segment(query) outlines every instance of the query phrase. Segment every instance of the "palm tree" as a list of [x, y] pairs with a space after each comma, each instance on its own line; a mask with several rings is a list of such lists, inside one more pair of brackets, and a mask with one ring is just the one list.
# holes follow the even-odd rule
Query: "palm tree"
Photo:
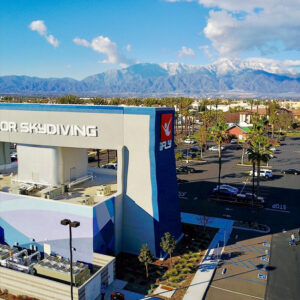
[[270, 149], [272, 145], [268, 140], [267, 136], [264, 133], [263, 128], [261, 124], [254, 124], [252, 131], [250, 134], [249, 145], [249, 149], [248, 151], [249, 155], [249, 159], [252, 161], [253, 165], [253, 173], [255, 173], [255, 163], [257, 166], [257, 193], [256, 191], [257, 198], [260, 194], [260, 170], [261, 162], [265, 162], [266, 163], [270, 160], [271, 156], [270, 156], [272, 152], [271, 151]]
[[251, 113], [252, 112], [254, 103], [255, 103], [254, 99], [250, 99], [249, 101], [251, 109]]
[[261, 102], [260, 100], [257, 100], [255, 101], [257, 112], [258, 115], [259, 104], [260, 106]]
[[221, 181], [221, 177], [222, 157], [222, 144], [227, 138], [227, 132], [228, 127], [226, 123], [223, 118], [220, 117], [218, 122], [217, 122], [216, 126], [212, 128], [211, 133], [211, 134], [213, 138], [216, 142], [218, 146], [218, 150], [219, 166], [218, 183], [219, 188], [220, 186]]

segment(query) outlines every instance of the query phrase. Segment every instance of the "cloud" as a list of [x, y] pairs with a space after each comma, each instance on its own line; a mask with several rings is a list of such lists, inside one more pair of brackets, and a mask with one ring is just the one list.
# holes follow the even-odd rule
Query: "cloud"
[[227, 73], [238, 72], [245, 69], [263, 70], [270, 73], [279, 74], [283, 74], [294, 75], [299, 74], [300, 68], [300, 60], [279, 60], [257, 57], [253, 57], [244, 59], [236, 58], [225, 58], [223, 57], [212, 63], [209, 67], [214, 69], [218, 74], [225, 74]]
[[172, 2], [170, 3], [179, 2], [194, 2], [198, 0], [164, 0], [167, 2]]
[[245, 1], [237, 0], [199, 0], [200, 4], [208, 8], [211, 8], [206, 26], [204, 29], [205, 36], [211, 41], [212, 45], [218, 52], [221, 56], [232, 57], [244, 52], [254, 50], [259, 50], [263, 56], [283, 49], [300, 51], [300, 41], [299, 37], [300, 27], [300, 0], [294, 0], [285, 1], [277, 0], [268, 0], [264, 1], [258, 0]]
[[178, 54], [178, 58], [180, 58], [180, 59], [184, 57], [185, 56], [195, 57], [196, 56], [194, 50], [185, 46], [181, 46], [183, 47], [179, 50]]
[[83, 39], [77, 38], [77, 37], [73, 39], [73, 42], [78, 45], [88, 47], [90, 47], [90, 43], [87, 41]]
[[206, 56], [210, 58], [213, 57], [214, 54], [213, 54], [210, 46], [208, 45], [202, 45], [204, 46], [199, 46], [199, 50], [202, 50]]
[[128, 52], [131, 51], [131, 45], [129, 44], [125, 46], [125, 48]]
[[73, 39], [73, 42], [78, 45], [91, 48], [95, 51], [102, 54], [106, 55], [106, 59], [99, 61], [100, 63], [111, 64], [116, 64], [125, 67], [131, 64], [135, 63], [135, 60], [127, 58], [118, 51], [116, 43], [112, 42], [108, 37], [104, 37], [100, 35], [100, 36], [96, 37], [90, 42], [84, 39], [78, 38], [77, 37]]
[[49, 43], [56, 48], [57, 47], [59, 46], [59, 41], [51, 34], [47, 34], [47, 29], [46, 25], [45, 25], [43, 20], [37, 20], [30, 23], [29, 28], [33, 31], [37, 31], [40, 35], [45, 37], [45, 38], [48, 42]]

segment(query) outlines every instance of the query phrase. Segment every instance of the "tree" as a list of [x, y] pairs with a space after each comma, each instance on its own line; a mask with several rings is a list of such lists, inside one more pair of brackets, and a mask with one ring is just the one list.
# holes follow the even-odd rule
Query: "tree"
[[227, 138], [227, 133], [226, 131], [228, 127], [224, 119], [224, 117], [220, 117], [217, 119], [219, 119], [216, 126], [211, 129], [211, 133], [212, 137], [216, 142], [218, 146], [218, 150], [219, 166], [218, 182], [218, 186], [220, 187], [221, 181], [221, 176], [222, 156], [222, 144]]
[[170, 256], [170, 265], [172, 268], [172, 254], [174, 251], [176, 247], [176, 239], [168, 232], [166, 232], [162, 238], [161, 236], [161, 241], [160, 245], [163, 251], [168, 253]]
[[199, 130], [198, 129], [194, 135], [194, 136], [197, 142], [201, 148], [201, 159], [203, 159], [203, 148], [207, 143], [208, 133], [206, 128], [203, 124], [203, 126], [201, 126]]
[[152, 255], [150, 250], [147, 244], [143, 244], [140, 250], [140, 255], [139, 253], [138, 260], [143, 263], [144, 263], [146, 271], [146, 278], [150, 277], [149, 276], [148, 268], [149, 264], [153, 262], [153, 255]]
[[199, 222], [200, 222], [203, 227], [203, 232], [207, 231], [206, 230], [207, 225], [210, 221], [209, 217], [204, 215], [200, 215], [202, 216], [198, 216], [197, 218]]
[[250, 99], [249, 101], [251, 109], [251, 113], [253, 109], [253, 107], [255, 102], [254, 99]]
[[249, 159], [252, 161], [253, 165], [253, 172], [255, 167], [254, 162], [257, 166], [257, 190], [256, 194], [258, 198], [260, 191], [260, 168], [261, 162], [265, 162], [266, 163], [270, 160], [272, 151], [270, 149], [272, 145], [269, 141], [266, 135], [263, 130], [263, 128], [261, 124], [254, 124], [250, 134], [249, 143], [249, 147], [248, 152], [250, 156]]
[[84, 102], [83, 100], [79, 98], [75, 95], [70, 94], [68, 95], [57, 98], [56, 103], [61, 104], [83, 104]]
[[271, 136], [273, 139], [274, 135], [274, 128], [275, 124], [278, 120], [277, 116], [275, 112], [272, 112], [269, 117], [269, 124], [270, 122], [272, 132]]

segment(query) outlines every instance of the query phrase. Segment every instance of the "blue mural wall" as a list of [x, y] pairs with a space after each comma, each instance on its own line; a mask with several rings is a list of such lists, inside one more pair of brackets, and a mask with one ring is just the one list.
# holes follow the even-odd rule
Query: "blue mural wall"
[[68, 227], [60, 224], [61, 219], [66, 218], [80, 222], [80, 227], [72, 229], [73, 241], [73, 245], [76, 250], [74, 253], [74, 259], [92, 263], [93, 252], [105, 253], [112, 253], [114, 241], [114, 199], [113, 197], [93, 207], [71, 204], [59, 201], [50, 200], [39, 198], [0, 192], [0, 240], [10, 245], [19, 244], [19, 246], [28, 248], [32, 245], [36, 245], [40, 251], [43, 251], [43, 247], [45, 243], [51, 245], [51, 251], [69, 258], [69, 234]]

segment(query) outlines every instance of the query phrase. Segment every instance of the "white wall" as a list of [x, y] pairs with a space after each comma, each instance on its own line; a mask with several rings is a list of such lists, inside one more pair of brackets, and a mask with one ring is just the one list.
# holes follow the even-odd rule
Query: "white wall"
[[58, 148], [56, 147], [36, 146], [19, 144], [17, 147], [18, 159], [18, 180], [30, 183], [38, 183], [43, 184], [56, 185], [60, 183], [59, 174], [59, 155]]
[[[124, 115], [124, 143], [126, 146], [124, 150], [124, 180], [125, 194], [123, 206], [123, 245], [127, 246], [123, 251], [134, 252], [143, 244], [147, 242], [153, 254], [155, 253], [154, 244], [154, 233], [153, 214], [152, 197], [151, 174], [149, 151], [149, 146], [150, 116], [140, 115], [129, 115]], [[126, 242], [130, 239], [130, 243]]]
[[72, 174], [77, 178], [87, 175], [88, 154], [86, 149], [51, 147], [27, 145], [21, 144], [17, 146], [18, 160], [18, 180], [31, 183], [30, 182], [49, 185], [58, 185], [70, 181], [71, 168], [74, 168]]
[[11, 163], [10, 156], [10, 143], [0, 142], [0, 166], [2, 165], [6, 165]]

